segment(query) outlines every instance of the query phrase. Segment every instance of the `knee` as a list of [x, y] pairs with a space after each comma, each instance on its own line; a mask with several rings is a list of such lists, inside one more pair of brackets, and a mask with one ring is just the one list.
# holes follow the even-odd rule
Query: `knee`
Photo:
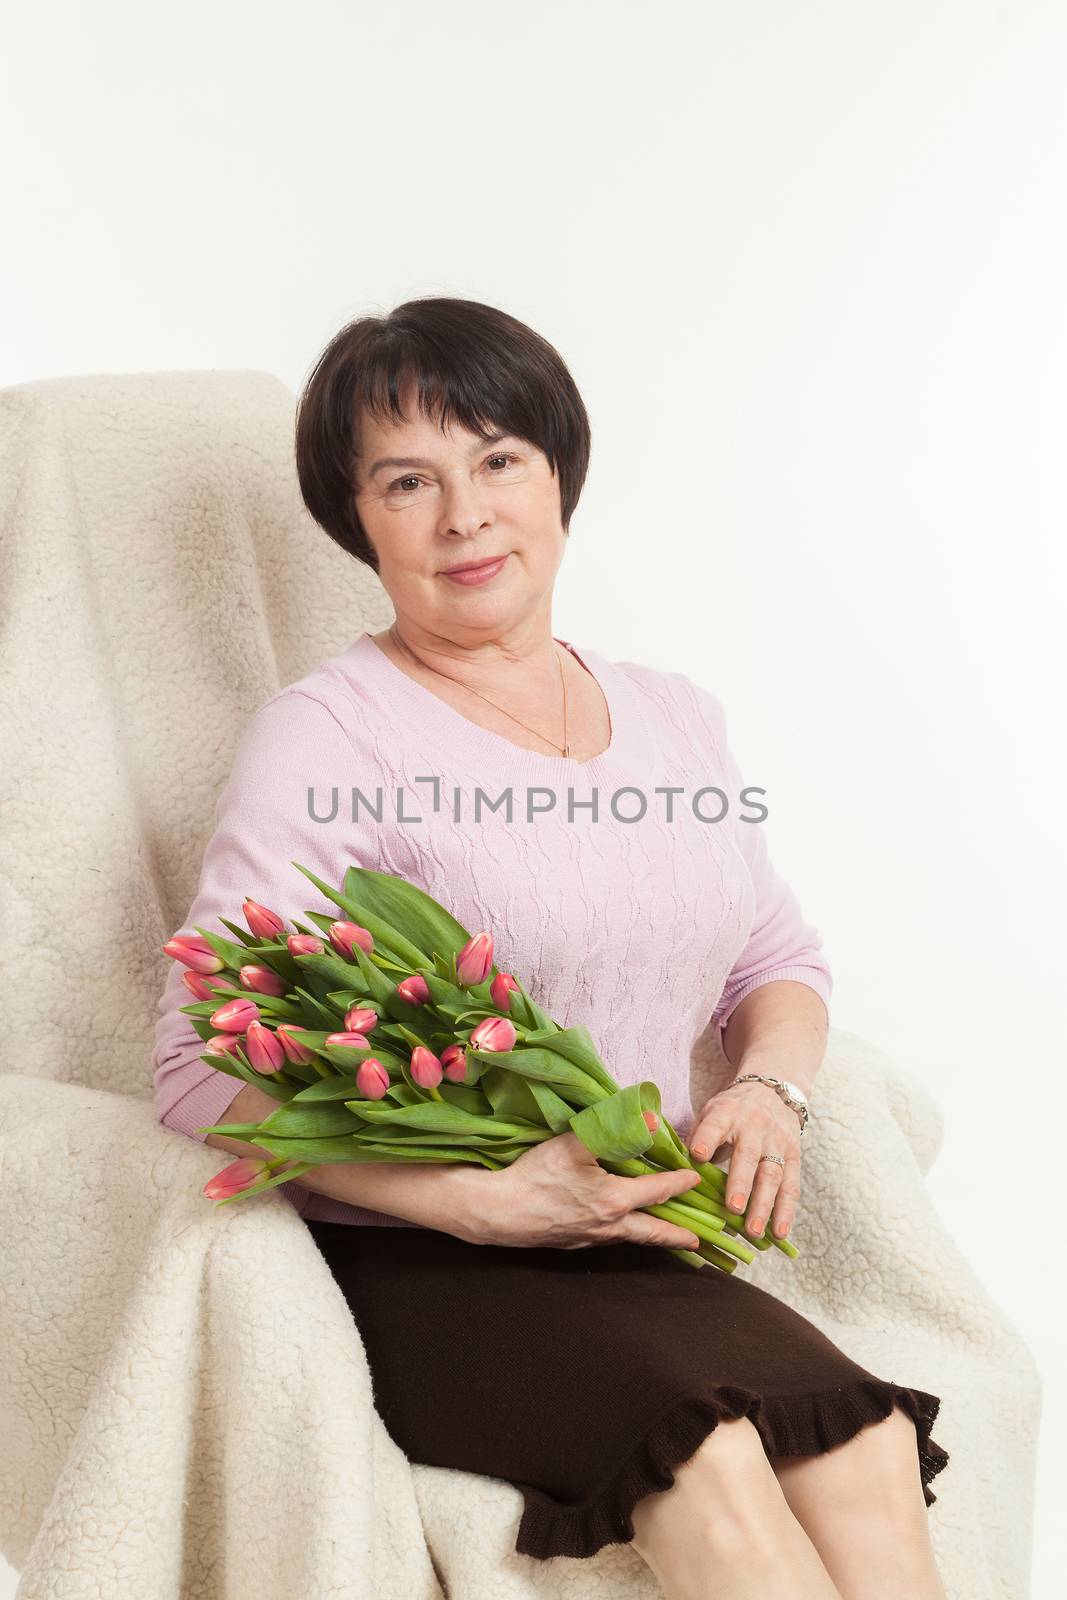
[[759, 1539], [776, 1525], [776, 1518], [788, 1507], [757, 1430], [747, 1417], [721, 1420], [682, 1469], [706, 1513], [713, 1510], [715, 1527], [724, 1537], [734, 1533], [744, 1540]]
[[901, 1508], [926, 1507], [922, 1490], [916, 1426], [910, 1415], [896, 1404], [886, 1418], [869, 1424], [841, 1448], [841, 1497], [850, 1501], [866, 1515], [875, 1506], [892, 1519]]

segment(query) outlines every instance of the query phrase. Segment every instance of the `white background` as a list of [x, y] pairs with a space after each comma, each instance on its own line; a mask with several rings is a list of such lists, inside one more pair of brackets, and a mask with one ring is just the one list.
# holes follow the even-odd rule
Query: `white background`
[[869, 1036], [928, 1082], [947, 1113], [947, 1139], [929, 1182], [942, 1215], [992, 1293], [1036, 1352], [1046, 1378], [1034, 1595], [1051, 1598], [1067, 1557], [1061, 1502], [1066, 1342], [1054, 1297], [1065, 1122], [1062, 986], [1065, 871], [1063, 714], [1064, 520], [1067, 10], [1053, 0], [719, 3], [356, 6], [37, 3], [9, 14], [0, 143], [5, 152], [2, 384], [62, 375], [176, 369], [266, 369], [298, 389], [320, 348], [347, 318], [435, 292], [486, 300], [533, 324], [567, 359], [593, 418], [594, 455], [560, 580], [553, 631], [605, 654], [687, 672], [724, 699], [733, 747], [749, 777], [768, 789], [772, 854], [821, 932], [836, 974], [833, 1022]]

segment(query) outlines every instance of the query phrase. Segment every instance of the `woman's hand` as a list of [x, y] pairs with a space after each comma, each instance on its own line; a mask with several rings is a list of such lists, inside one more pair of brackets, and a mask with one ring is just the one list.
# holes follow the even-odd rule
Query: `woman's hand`
[[[752, 1199], [745, 1227], [752, 1237], [762, 1236], [773, 1207], [773, 1236], [784, 1237], [793, 1225], [800, 1186], [800, 1125], [797, 1113], [787, 1106], [771, 1085], [749, 1082], [731, 1086], [708, 1099], [700, 1113], [689, 1140], [689, 1150], [697, 1160], [713, 1161], [724, 1146], [733, 1145], [725, 1198], [732, 1210], [742, 1215]], [[765, 1153], [785, 1157], [785, 1165], [761, 1160]]]
[[527, 1247], [538, 1246], [574, 1249], [615, 1242], [628, 1242], [695, 1250], [701, 1240], [687, 1228], [658, 1218], [641, 1209], [650, 1204], [661, 1205], [696, 1187], [700, 1180], [690, 1167], [629, 1178], [609, 1173], [571, 1129], [532, 1146], [507, 1167], [495, 1172], [478, 1171], [473, 1191], [478, 1201], [477, 1215], [467, 1215], [467, 1235], [473, 1242]]

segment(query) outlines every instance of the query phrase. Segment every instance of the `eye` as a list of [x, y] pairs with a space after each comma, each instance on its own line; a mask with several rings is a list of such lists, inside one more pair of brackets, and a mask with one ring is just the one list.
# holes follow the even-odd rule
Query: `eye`
[[[422, 480], [416, 475], [409, 475], [402, 478], [395, 480], [388, 485], [388, 493], [398, 492], [401, 496], [413, 494], [414, 490], [406, 489], [400, 486], [410, 483], [417, 486]], [[497, 453], [487, 458], [488, 462], [501, 461], [505, 467], [512, 463], [517, 463], [520, 459], [516, 454], [508, 453]], [[500, 475], [499, 469], [490, 475]]]

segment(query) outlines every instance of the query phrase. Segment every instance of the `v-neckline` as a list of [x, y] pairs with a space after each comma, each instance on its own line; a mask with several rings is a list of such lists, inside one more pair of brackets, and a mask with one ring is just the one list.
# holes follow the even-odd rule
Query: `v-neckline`
[[402, 694], [414, 714], [432, 712], [434, 731], [462, 735], [465, 744], [476, 748], [483, 754], [506, 757], [533, 772], [544, 774], [595, 771], [618, 755], [621, 749], [623, 717], [617, 690], [618, 680], [611, 672], [609, 663], [592, 651], [579, 652], [568, 640], [557, 639], [591, 675], [603, 694], [608, 713], [610, 730], [609, 743], [601, 752], [585, 760], [534, 751], [474, 722], [429, 688], [403, 671], [380, 646], [368, 631], [364, 631], [353, 644], [349, 653], [359, 665], [374, 666], [380, 678], [387, 680], [394, 691]]

